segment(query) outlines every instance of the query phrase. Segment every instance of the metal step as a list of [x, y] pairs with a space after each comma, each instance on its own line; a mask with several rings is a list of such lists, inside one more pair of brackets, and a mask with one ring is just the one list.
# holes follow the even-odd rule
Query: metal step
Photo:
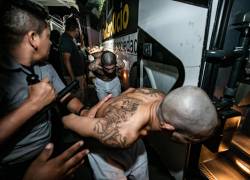
[[200, 169], [203, 175], [209, 179], [210, 180], [245, 180], [249, 178], [249, 176], [245, 174], [235, 165], [230, 161], [226, 159], [223, 155], [219, 154], [218, 154], [214, 159], [200, 163]]
[[250, 137], [243, 134], [239, 132], [236, 132], [233, 137], [231, 143], [231, 145], [238, 149], [240, 151], [249, 158], [250, 158]]

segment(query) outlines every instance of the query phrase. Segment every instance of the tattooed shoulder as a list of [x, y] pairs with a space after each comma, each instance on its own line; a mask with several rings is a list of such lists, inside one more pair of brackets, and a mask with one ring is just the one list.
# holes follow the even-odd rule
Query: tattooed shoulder
[[105, 118], [101, 119], [100, 120], [96, 122], [94, 129], [100, 141], [111, 146], [116, 147], [127, 147], [128, 145], [127, 137], [121, 134], [121, 124], [124, 122], [129, 120], [135, 113], [141, 103], [141, 101], [137, 99], [129, 97], [125, 95], [119, 99], [115, 101], [111, 104], [104, 110]]

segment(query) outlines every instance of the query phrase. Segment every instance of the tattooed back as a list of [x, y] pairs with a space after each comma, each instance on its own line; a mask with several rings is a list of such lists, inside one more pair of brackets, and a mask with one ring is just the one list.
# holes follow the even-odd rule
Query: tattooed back
[[104, 104], [102, 106], [98, 111], [97, 113], [97, 117], [102, 117], [106, 116], [111, 113], [108, 112], [116, 113], [115, 114], [121, 111], [126, 111], [127, 113], [131, 112], [135, 112], [139, 105], [142, 105], [154, 102], [155, 101], [161, 100], [165, 97], [164, 93], [156, 89], [144, 88], [137, 88], [139, 89], [130, 88], [130, 89], [121, 94], [120, 96], [111, 98], [111, 99]]
[[100, 140], [104, 143], [113, 146], [126, 147], [137, 139], [138, 139], [140, 131], [142, 128], [146, 127], [151, 115], [150, 112], [150, 108], [153, 103], [157, 101], [161, 101], [165, 96], [162, 92], [154, 89], [130, 89], [123, 93], [119, 96], [111, 99], [102, 106], [97, 113], [97, 117], [101, 117], [99, 121], [96, 124], [94, 130], [98, 135]]

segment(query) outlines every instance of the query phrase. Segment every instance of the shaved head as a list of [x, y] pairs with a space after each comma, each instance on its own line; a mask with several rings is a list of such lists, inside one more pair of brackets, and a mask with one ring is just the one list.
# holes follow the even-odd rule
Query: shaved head
[[162, 120], [170, 124], [175, 127], [176, 133], [183, 134], [188, 137], [190, 141], [202, 140], [211, 135], [213, 131], [218, 124], [217, 114], [215, 108], [210, 99], [205, 92], [201, 89], [197, 87], [193, 86], [185, 86], [176, 89], [170, 92], [165, 98], [162, 103], [160, 107], [160, 115], [162, 118]]
[[116, 65], [117, 63], [116, 59], [116, 55], [110, 51], [104, 51], [101, 56], [101, 62], [103, 66]]

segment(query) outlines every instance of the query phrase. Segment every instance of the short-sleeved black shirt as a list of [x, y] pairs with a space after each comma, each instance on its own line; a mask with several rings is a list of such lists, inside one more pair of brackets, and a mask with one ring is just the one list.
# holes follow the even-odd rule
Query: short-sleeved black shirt
[[[62, 34], [60, 41], [59, 49], [61, 57], [62, 62], [63, 60], [63, 53], [69, 53], [71, 54], [70, 59], [71, 64], [73, 72], [75, 76], [79, 76], [84, 75], [84, 70], [85, 68], [84, 63], [84, 59], [82, 55], [79, 51], [72, 37], [65, 32], [65, 33]], [[69, 75], [67, 70], [64, 64], [63, 69], [63, 73], [66, 77], [67, 76]]]

